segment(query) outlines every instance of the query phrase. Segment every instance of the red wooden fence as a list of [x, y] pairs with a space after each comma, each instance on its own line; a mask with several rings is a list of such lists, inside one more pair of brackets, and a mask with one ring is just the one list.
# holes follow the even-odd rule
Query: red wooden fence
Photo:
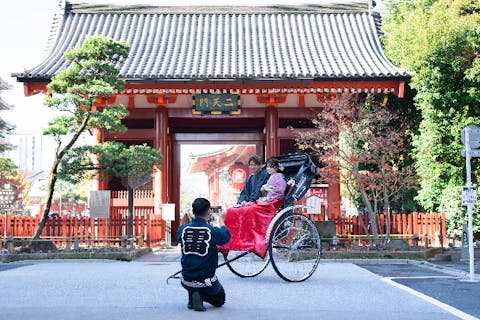
[[[42, 238], [53, 240], [56, 245], [63, 246], [71, 245], [75, 240], [81, 245], [120, 245], [126, 240], [128, 217], [128, 206], [127, 191], [114, 191], [112, 194], [109, 218], [72, 217], [48, 218], [42, 234]], [[407, 239], [412, 245], [414, 234], [418, 236], [419, 244], [437, 246], [440, 235], [445, 245], [446, 234], [445, 213], [419, 213], [415, 212], [410, 214], [389, 214], [388, 219], [385, 214], [378, 215], [376, 225], [381, 234], [385, 233], [387, 223], [389, 219], [391, 230], [391, 238], [400, 238]], [[153, 194], [151, 190], [134, 190], [134, 227], [133, 234], [136, 245], [156, 246], [166, 239], [166, 223], [160, 215], [154, 215]], [[5, 223], [5, 215], [0, 215], [0, 234], [5, 237], [30, 238], [33, 234], [39, 218], [24, 216], [8, 216]], [[336, 232], [339, 239], [356, 240], [360, 243], [369, 235], [364, 232], [360, 219], [362, 219], [367, 229], [371, 234], [371, 226], [367, 216], [343, 216], [336, 220]], [[326, 219], [325, 209], [322, 205], [322, 212], [308, 215], [313, 221], [322, 221]]]
[[[419, 245], [436, 246], [440, 246], [440, 240], [446, 246], [446, 232], [445, 213], [419, 213], [415, 212], [408, 214], [381, 214], [377, 215], [376, 226], [380, 236], [386, 233], [388, 222], [390, 226], [390, 239], [405, 239], [412, 245], [417, 237]], [[336, 224], [336, 232], [338, 237], [347, 240], [358, 240], [361, 244], [371, 233], [371, 224], [367, 216], [343, 216], [335, 220]], [[314, 221], [325, 221], [325, 214], [323, 213], [308, 215]], [[368, 232], [366, 235], [361, 219]]]
[[[72, 245], [75, 241], [84, 246], [107, 245], [120, 245], [126, 241], [128, 222], [128, 209], [127, 192], [117, 191], [112, 193], [110, 212], [110, 218], [70, 217], [66, 216], [58, 217], [49, 217], [41, 234], [41, 238], [51, 240], [58, 246], [65, 246]], [[160, 244], [165, 238], [166, 223], [162, 219], [161, 215], [155, 215], [153, 211], [153, 196], [152, 191], [136, 190], [134, 194], [133, 231], [134, 243], [138, 245], [154, 246]], [[20, 216], [7, 215], [5, 220], [5, 215], [0, 215], [0, 234], [4, 237], [12, 237], [24, 239], [31, 238], [38, 223], [40, 217]]]

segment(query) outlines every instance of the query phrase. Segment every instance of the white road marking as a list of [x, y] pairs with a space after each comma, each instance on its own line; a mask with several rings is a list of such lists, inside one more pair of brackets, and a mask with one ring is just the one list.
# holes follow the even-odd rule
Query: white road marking
[[[381, 279], [391, 285], [401, 289], [422, 299], [434, 305], [435, 305], [444, 310], [461, 319], [468, 320], [480, 320], [480, 319], [464, 312], [451, 306], [431, 297], [424, 294], [394, 281], [393, 279], [398, 278], [408, 278], [406, 277], [396, 277], [392, 278], [388, 277], [382, 277]], [[433, 277], [408, 277], [411, 278], [445, 278], [443, 277]]]

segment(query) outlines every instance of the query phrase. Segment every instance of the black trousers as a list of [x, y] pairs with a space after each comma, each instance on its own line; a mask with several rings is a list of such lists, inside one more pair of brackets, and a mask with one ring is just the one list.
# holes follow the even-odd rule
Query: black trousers
[[207, 302], [216, 307], [222, 306], [225, 302], [226, 297], [224, 289], [219, 280], [213, 282], [211, 286], [201, 287], [201, 288], [185, 286], [182, 282], [182, 286], [188, 291], [188, 295], [189, 303], [191, 300], [191, 296], [193, 292], [199, 292], [201, 296], [203, 301]]

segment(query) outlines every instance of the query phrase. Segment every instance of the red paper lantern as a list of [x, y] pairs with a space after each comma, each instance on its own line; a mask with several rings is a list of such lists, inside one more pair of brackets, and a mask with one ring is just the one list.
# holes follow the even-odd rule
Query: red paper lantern
[[234, 164], [229, 168], [229, 172], [232, 182], [232, 187], [236, 189], [242, 189], [245, 183], [245, 181], [247, 177], [248, 167], [242, 164]]

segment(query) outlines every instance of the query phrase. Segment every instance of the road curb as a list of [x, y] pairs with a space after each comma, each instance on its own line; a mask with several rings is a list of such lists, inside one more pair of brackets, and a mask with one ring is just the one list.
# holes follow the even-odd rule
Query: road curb
[[139, 257], [151, 252], [151, 248], [140, 248], [124, 251], [99, 251], [65, 252], [46, 252], [30, 253], [0, 254], [0, 262], [4, 263], [8, 263], [20, 261], [30, 261], [51, 260], [96, 259], [128, 261], [132, 261]]
[[458, 269], [450, 267], [440, 265], [436, 264], [426, 261], [415, 261], [413, 260], [409, 262], [416, 265], [418, 265], [417, 266], [437, 271], [453, 276], [463, 279], [467, 277], [469, 273], [463, 270]]

